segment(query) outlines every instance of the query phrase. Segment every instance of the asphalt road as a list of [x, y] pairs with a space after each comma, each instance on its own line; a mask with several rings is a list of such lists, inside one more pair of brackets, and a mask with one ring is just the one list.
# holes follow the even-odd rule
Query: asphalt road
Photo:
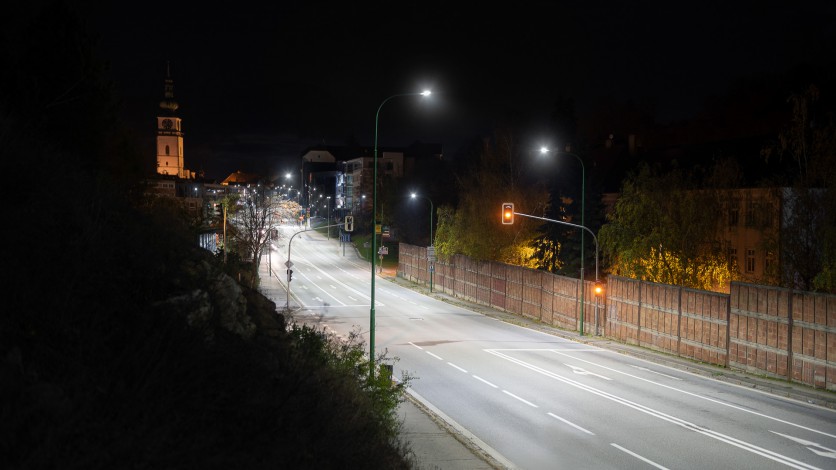
[[[384, 277], [375, 278], [375, 350], [393, 361], [395, 373], [426, 401], [481, 441], [493, 455], [511, 467], [530, 469], [583, 468], [737, 468], [836, 469], [836, 411], [701, 374], [628, 355], [598, 345], [588, 337], [581, 341], [533, 328], [519, 326], [405, 287]], [[368, 345], [370, 321], [371, 274], [368, 266], [349, 249], [312, 231], [293, 237], [291, 257], [294, 271], [290, 302], [296, 321], [311, 322], [342, 336], [360, 334]], [[271, 263], [284, 263], [285, 255]], [[289, 235], [299, 228], [287, 228]]]

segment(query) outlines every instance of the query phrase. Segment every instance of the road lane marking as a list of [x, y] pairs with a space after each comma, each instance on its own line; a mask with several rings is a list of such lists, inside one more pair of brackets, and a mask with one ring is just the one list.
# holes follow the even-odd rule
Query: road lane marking
[[652, 461], [644, 457], [629, 450], [614, 443], [611, 443], [612, 446], [636, 458], [645, 462], [654, 467], [665, 470], [669, 470], [667, 468]]
[[692, 431], [775, 461], [797, 469], [813, 469], [818, 468], [796, 460], [790, 457], [716, 431], [712, 430], [658, 410], [596, 388], [557, 374], [537, 366], [493, 350], [486, 350], [487, 352], [533, 371], [575, 387], [589, 392], [651, 416]]
[[[308, 275], [303, 272], [297, 267], [297, 271], [300, 271], [301, 278], [306, 278], [320, 290], [324, 294], [331, 298], [336, 302], [343, 306], [347, 305], [346, 304], [327, 291], [322, 287], [321, 287], [319, 283], [313, 281]], [[322, 298], [316, 297], [317, 301], [323, 302]], [[318, 275], [315, 276], [320, 280], [322, 278]]]
[[581, 431], [591, 435], [595, 435], [594, 433], [576, 424], [569, 421], [550, 412], [546, 414], [565, 423]]
[[537, 405], [522, 398], [508, 391], [503, 389], [502, 392], [534, 408], [538, 408], [538, 406]]
[[643, 367], [634, 365], [631, 365], [631, 367], [650, 373], [656, 374], [664, 377], [679, 381], [683, 380], [680, 378], [652, 370], [648, 368]]
[[[305, 258], [303, 258], [307, 264], [306, 268], [314, 269], [320, 273], [324, 276], [330, 279], [334, 282], [343, 287], [349, 291], [362, 298], [370, 300], [370, 296], [363, 293], [357, 290], [335, 278], [317, 266], [313, 264]], [[376, 301], [376, 305], [384, 305]], [[301, 263], [298, 260], [297, 263]]]
[[717, 404], [735, 409], [735, 410], [740, 411], [802, 429], [836, 439], [836, 435], [795, 423], [771, 416], [746, 408], [742, 407], [723, 401], [661, 383], [612, 368], [568, 354], [563, 353], [556, 350], [548, 350], [556, 354], [568, 357], [574, 360], [594, 365], [601, 368], [664, 388]]
[[474, 375], [471, 376], [493, 388], [499, 388], [498, 386], [478, 376]]
[[566, 363], [563, 364], [570, 368], [571, 368], [573, 373], [580, 375], [589, 375], [598, 377], [607, 380], [611, 380], [613, 379], [594, 373], [590, 372], [582, 368]]
[[439, 360], [444, 360], [441, 357], [429, 351], [424, 351], [428, 354]]
[[836, 450], [831, 449], [824, 446], [818, 443], [795, 437], [769, 430], [773, 433], [798, 443], [806, 447], [810, 451], [820, 456], [831, 458], [836, 458]]
[[464, 369], [452, 363], [448, 362], [448, 366], [449, 365], [461, 371], [462, 372], [467, 373], [467, 370]]

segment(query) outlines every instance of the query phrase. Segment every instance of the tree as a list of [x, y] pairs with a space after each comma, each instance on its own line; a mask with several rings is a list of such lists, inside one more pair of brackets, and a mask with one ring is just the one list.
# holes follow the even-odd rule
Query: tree
[[270, 241], [278, 236], [277, 228], [280, 222], [278, 202], [269, 196], [267, 188], [260, 184], [246, 190], [239, 200], [232, 219], [235, 229], [232, 239], [236, 251], [242, 254], [244, 259], [251, 260], [251, 279], [255, 282], [263, 252], [269, 245]]
[[492, 260], [516, 265], [531, 266], [536, 223], [525, 218], [517, 217], [514, 225], [502, 225], [500, 215], [502, 202], [513, 202], [518, 213], [541, 214], [548, 198], [545, 190], [524, 180], [522, 176], [521, 165], [514, 163], [518, 158], [512, 133], [506, 130], [500, 130], [495, 133], [494, 140], [485, 140], [477, 161], [468, 170], [457, 176], [459, 198], [457, 206], [444, 205], [438, 209], [438, 228], [435, 235], [437, 251], [442, 257], [460, 253], [479, 260]]
[[607, 257], [612, 273], [644, 280], [708, 290], [722, 290], [732, 277], [732, 272], [716, 238], [719, 220], [717, 216], [720, 212], [719, 193], [711, 189], [700, 188], [694, 173], [676, 169], [663, 174], [654, 171], [647, 165], [642, 165], [637, 171], [628, 176], [614, 210], [600, 231], [599, 239], [603, 253]]
[[834, 103], [825, 100], [818, 86], [810, 84], [800, 92], [791, 94], [787, 101], [791, 107], [790, 121], [780, 133], [777, 144], [765, 148], [763, 153], [767, 159], [775, 157], [790, 162], [789, 170], [779, 182], [791, 186], [792, 190], [784, 208], [779, 244], [781, 261], [780, 266], [782, 284], [787, 287], [830, 292], [836, 292], [836, 281], [833, 274], [836, 270], [836, 195], [833, 190], [836, 179], [836, 123], [834, 119]]

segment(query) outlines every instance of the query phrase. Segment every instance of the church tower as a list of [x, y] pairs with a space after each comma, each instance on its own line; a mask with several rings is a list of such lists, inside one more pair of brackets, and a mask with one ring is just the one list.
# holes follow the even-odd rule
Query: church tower
[[174, 87], [168, 63], [164, 91], [164, 100], [160, 102], [161, 113], [157, 118], [157, 174], [171, 175], [186, 179], [189, 172], [185, 169], [183, 147], [183, 135], [180, 118], [175, 115], [179, 105], [174, 99]]

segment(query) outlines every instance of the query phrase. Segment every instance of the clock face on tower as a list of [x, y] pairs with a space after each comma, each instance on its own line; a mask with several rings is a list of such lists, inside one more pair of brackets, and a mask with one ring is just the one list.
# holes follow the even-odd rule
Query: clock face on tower
[[162, 125], [164, 129], [168, 130], [172, 128], [173, 123], [171, 119], [165, 119], [162, 121]]

